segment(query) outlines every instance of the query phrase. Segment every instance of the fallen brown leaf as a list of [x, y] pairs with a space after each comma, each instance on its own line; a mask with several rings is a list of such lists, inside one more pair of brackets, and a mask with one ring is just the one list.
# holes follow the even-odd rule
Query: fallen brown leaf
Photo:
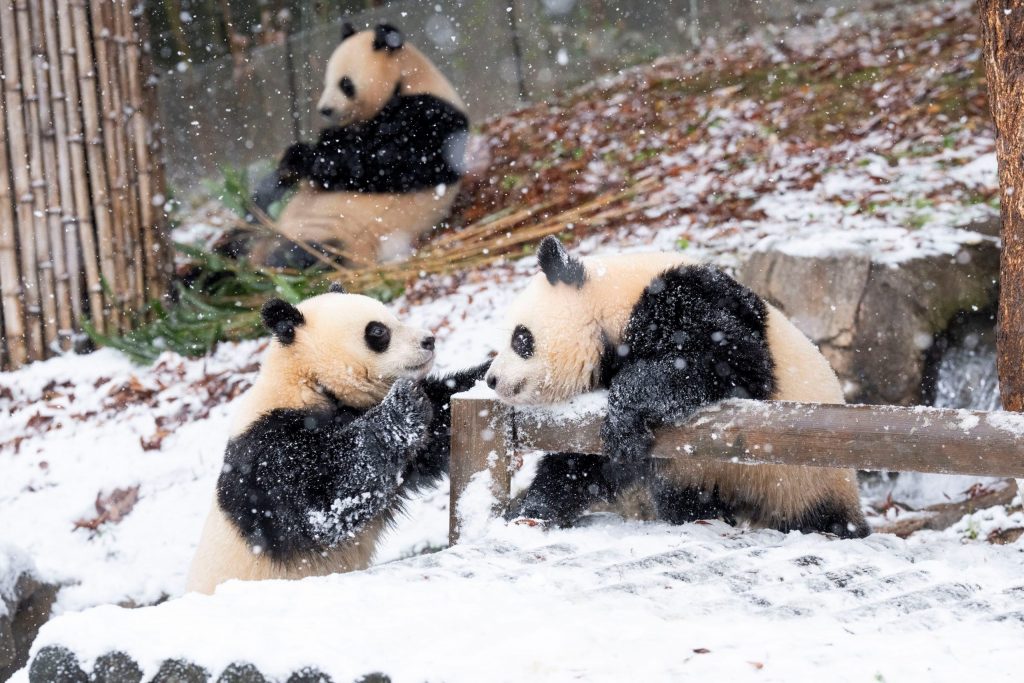
[[91, 518], [77, 520], [74, 524], [75, 529], [83, 528], [95, 531], [103, 524], [108, 522], [118, 523], [133, 509], [139, 498], [139, 485], [125, 489], [115, 489], [105, 496], [101, 492], [97, 496], [95, 503], [97, 515]]

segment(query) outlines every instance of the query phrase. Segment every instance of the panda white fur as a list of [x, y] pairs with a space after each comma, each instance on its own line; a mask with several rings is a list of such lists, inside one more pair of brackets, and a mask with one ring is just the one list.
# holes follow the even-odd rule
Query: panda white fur
[[745, 519], [753, 524], [782, 530], [825, 531], [849, 538], [870, 533], [860, 509], [854, 470], [768, 465], [751, 466], [699, 459], [648, 460], [655, 427], [683, 418], [702, 405], [732, 397], [842, 404], [844, 397], [834, 372], [820, 352], [784, 315], [721, 271], [667, 252], [578, 259], [569, 255], [555, 237], [543, 240], [537, 255], [543, 272], [535, 277], [510, 308], [508, 348], [501, 349], [487, 374], [487, 384], [512, 405], [556, 403], [601, 386], [609, 389], [608, 415], [602, 430], [605, 455], [556, 454], [543, 457], [531, 487], [510, 508], [508, 518], [525, 517], [570, 525], [584, 510], [618, 502], [643, 500], [659, 518], [678, 523], [704, 518]]
[[371, 560], [378, 538], [401, 507], [406, 493], [437, 478], [447, 470], [450, 394], [470, 388], [483, 374], [487, 365], [440, 378], [425, 377], [434, 360], [434, 338], [424, 331], [400, 323], [381, 303], [368, 297], [343, 293], [338, 288], [294, 306], [276, 298], [266, 303], [262, 312], [264, 323], [275, 335], [264, 357], [258, 378], [241, 400], [213, 502], [187, 580], [187, 590], [208, 593], [228, 579], [296, 578], [365, 568]]
[[[319, 112], [331, 122], [315, 144], [297, 143], [286, 149], [275, 174], [262, 184], [253, 199], [264, 210], [297, 183], [300, 189], [285, 207], [276, 227], [288, 240], [299, 241], [343, 251], [350, 263], [364, 264], [405, 254], [411, 241], [445, 218], [457, 193], [464, 168], [469, 122], [464, 104], [443, 74], [393, 26], [382, 24], [361, 33], [345, 23], [341, 42], [327, 62], [324, 90], [318, 104]], [[309, 253], [283, 241], [258, 241], [250, 255], [253, 260], [270, 265], [312, 265]]]

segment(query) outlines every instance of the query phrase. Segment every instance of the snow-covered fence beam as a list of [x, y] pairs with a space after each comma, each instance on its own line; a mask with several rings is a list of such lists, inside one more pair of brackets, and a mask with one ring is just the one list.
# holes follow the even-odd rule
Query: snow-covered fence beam
[[[1024, 477], [1024, 416], [1011, 413], [887, 406], [814, 404], [736, 400], [705, 407], [680, 425], [659, 430], [653, 457], [708, 458], [746, 464], [775, 464], [894, 471]], [[532, 450], [558, 452], [601, 453], [600, 427], [605, 415], [602, 408], [573, 415], [536, 409], [516, 410], [488, 398], [456, 397], [452, 403], [451, 493], [450, 541], [458, 540], [458, 502], [472, 475], [487, 469], [498, 508], [508, 502], [511, 466], [517, 454]]]

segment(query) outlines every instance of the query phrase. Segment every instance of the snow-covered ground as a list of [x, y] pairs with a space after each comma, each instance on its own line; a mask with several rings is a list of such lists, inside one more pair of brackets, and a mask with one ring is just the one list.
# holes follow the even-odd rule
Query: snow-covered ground
[[292, 582], [224, 585], [213, 597], [192, 595], [141, 611], [106, 607], [66, 616], [45, 626], [36, 644], [72, 644], [87, 669], [116, 643], [151, 676], [167, 656], [183, 654], [215, 675], [234, 661], [251, 662], [266, 675], [282, 680], [299, 667], [313, 666], [337, 681], [353, 681], [370, 672], [383, 671], [394, 681], [609, 681], [745, 680], [917, 681], [1010, 680], [1018, 668], [1024, 623], [1024, 548], [963, 544], [949, 535], [929, 533], [907, 541], [880, 534], [861, 541], [835, 541], [822, 536], [737, 530], [720, 522], [680, 526], [611, 524], [546, 533], [533, 528], [491, 523], [474, 539], [443, 552], [382, 565], [365, 572]]
[[[423, 554], [447, 546], [447, 481], [411, 502], [408, 516], [385, 538], [373, 570], [294, 583], [228, 584], [215, 597], [179, 596], [220, 467], [233, 402], [254, 378], [263, 341], [221, 345], [213, 355], [192, 361], [167, 353], [152, 367], [138, 367], [114, 351], [59, 358], [0, 375], [0, 554], [31, 558], [42, 578], [64, 583], [55, 610], [61, 616], [45, 627], [38, 643], [68, 643], [87, 658], [123, 646], [151, 672], [163, 657], [185, 655], [216, 673], [234, 659], [250, 660], [271, 676], [314, 664], [341, 682], [378, 669], [396, 680], [637, 680], [721, 679], [796, 680], [824, 674], [834, 680], [1001, 680], [1018, 670], [1024, 623], [1024, 540], [1005, 546], [985, 542], [994, 530], [1024, 527], [1020, 503], [975, 512], [944, 532], [919, 531], [906, 540], [880, 534], [861, 541], [735, 529], [718, 522], [680, 526], [625, 524], [599, 517], [587, 528], [548, 531], [487, 521], [478, 511], [466, 510], [474, 533], [456, 548]], [[777, 246], [798, 253], [864, 253], [891, 266], [921, 254], [956, 253], [961, 244], [990, 238], [959, 227], [993, 218], [996, 181], [991, 127], [975, 122], [952, 122], [947, 135], [929, 129], [914, 140], [935, 144], [919, 151], [907, 130], [886, 128], [826, 145], [772, 139], [783, 109], [725, 89], [692, 98], [702, 128], [697, 142], [650, 160], [647, 173], [664, 180], [656, 194], [643, 199], [648, 220], [585, 236], [576, 247], [581, 252], [680, 248], [730, 267], [752, 250]], [[398, 314], [438, 335], [438, 370], [473, 364], [508, 341], [501, 313], [536, 265], [531, 257], [468, 272], [423, 278], [393, 305]], [[877, 524], [898, 513], [885, 498], [919, 507], [963, 497], [976, 480], [917, 476], [865, 487], [864, 507], [888, 508]], [[790, 50], [811, 54], [852, 26], [847, 20], [794, 31]], [[595, 183], [615, 172], [612, 162], [595, 161], [580, 176], [580, 183]], [[583, 140], [620, 106], [613, 102], [576, 133]], [[959, 59], [977, 63], [968, 35], [955, 37]], [[972, 4], [931, 4], [935, 15], [970, 11]], [[115, 608], [153, 603], [174, 598], [145, 611]], [[894, 97], [891, 84], [879, 84], [878, 98]], [[736, 168], [735, 161], [749, 157], [760, 161]]]

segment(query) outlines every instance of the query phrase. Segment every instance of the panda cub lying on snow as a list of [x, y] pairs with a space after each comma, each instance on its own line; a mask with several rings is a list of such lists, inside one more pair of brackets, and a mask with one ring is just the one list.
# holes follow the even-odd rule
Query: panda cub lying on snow
[[854, 470], [772, 465], [753, 466], [687, 458], [649, 461], [654, 428], [685, 418], [702, 405], [734, 397], [828, 403], [845, 402], [835, 372], [814, 345], [778, 311], [731, 278], [714, 268], [690, 264], [676, 253], [633, 254], [581, 260], [569, 255], [555, 237], [545, 238], [537, 253], [543, 274], [535, 277], [510, 309], [508, 346], [493, 360], [486, 382], [505, 401], [514, 404], [556, 403], [596, 388], [608, 388], [608, 414], [602, 430], [605, 455], [556, 454], [544, 456], [530, 489], [513, 504], [508, 515], [569, 524], [595, 503], [620, 504], [637, 497], [660, 518], [677, 523], [705, 518], [746, 519], [756, 525], [782, 530], [827, 531], [847, 538], [869, 534], [860, 507]]
[[372, 558], [377, 538], [401, 509], [405, 494], [436, 479], [447, 470], [451, 394], [470, 388], [485, 373], [487, 364], [440, 378], [425, 377], [434, 359], [434, 336], [400, 323], [378, 300], [333, 290], [294, 306], [277, 298], [262, 307], [263, 322], [275, 337], [265, 355], [258, 378], [242, 400], [211, 509], [187, 580], [187, 590], [209, 592], [228, 579], [296, 578], [364, 568]]

